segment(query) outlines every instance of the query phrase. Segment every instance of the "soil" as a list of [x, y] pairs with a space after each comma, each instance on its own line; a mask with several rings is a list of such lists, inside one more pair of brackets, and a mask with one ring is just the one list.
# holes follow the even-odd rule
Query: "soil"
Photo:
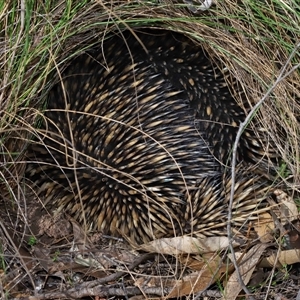
[[[88, 233], [73, 220], [63, 213], [47, 212], [42, 203], [36, 196], [29, 193], [26, 197], [26, 205], [13, 205], [8, 201], [4, 201], [0, 212], [1, 224], [0, 231], [2, 251], [1, 276], [2, 299], [145, 299], [144, 292], [148, 295], [149, 299], [160, 299], [159, 295], [166, 294], [172, 290], [168, 285], [164, 278], [179, 279], [181, 273], [178, 267], [178, 261], [173, 257], [136, 251], [125, 242], [97, 233]], [[265, 269], [261, 268], [256, 270], [253, 274], [249, 284], [249, 289], [253, 294], [255, 299], [295, 299], [299, 290], [300, 280], [299, 274], [300, 268], [297, 264], [280, 270]], [[223, 295], [220, 291], [220, 285], [212, 285], [207, 290], [192, 296], [182, 297], [177, 299], [205, 299], [218, 299]], [[178, 273], [174, 272], [170, 278], [170, 270], [178, 269]], [[164, 283], [166, 288], [161, 288]]]

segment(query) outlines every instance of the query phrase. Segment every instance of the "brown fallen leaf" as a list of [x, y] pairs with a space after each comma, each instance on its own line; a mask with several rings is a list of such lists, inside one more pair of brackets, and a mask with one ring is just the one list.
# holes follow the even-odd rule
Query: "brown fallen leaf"
[[217, 262], [218, 261], [220, 266], [222, 263], [222, 259], [216, 252], [214, 253], [206, 253], [202, 255], [182, 255], [178, 256], [178, 258], [181, 264], [187, 268], [191, 269], [194, 271], [199, 271], [203, 269], [208, 263], [208, 262], [213, 260], [213, 261]]
[[280, 211], [281, 215], [280, 217], [283, 225], [291, 222], [298, 218], [299, 214], [297, 207], [292, 197], [288, 196], [288, 194], [281, 190], [278, 189], [273, 192], [275, 193], [277, 202], [280, 204]]
[[166, 298], [167, 299], [172, 298], [176, 298], [193, 294], [204, 290], [212, 284], [221, 278], [225, 272], [228, 272], [228, 268], [231, 268], [226, 264], [220, 264], [219, 258], [206, 261], [206, 265], [200, 271], [192, 273], [186, 276], [184, 276], [182, 280], [177, 280], [175, 285], [174, 285], [173, 289]]
[[262, 243], [266, 243], [270, 242], [274, 240], [273, 234], [272, 233], [275, 227], [274, 221], [270, 213], [266, 212], [265, 212], [258, 215], [258, 219], [257, 221], [253, 223], [254, 230], [255, 230], [259, 238]]
[[300, 262], [300, 250], [298, 249], [290, 249], [292, 250], [287, 250], [283, 251], [277, 250], [277, 252], [268, 257], [264, 258], [260, 263], [259, 266], [262, 267], [277, 267], [281, 268], [284, 265], [291, 265]]
[[[267, 244], [258, 244], [253, 247], [246, 253], [235, 253], [237, 259], [243, 255], [243, 260], [239, 263], [239, 271], [243, 281], [247, 285], [249, 282], [254, 271], [256, 266], [260, 260], [262, 255], [267, 247], [270, 246]], [[225, 287], [223, 299], [226, 300], [233, 300], [237, 298], [242, 288], [238, 280], [237, 269], [230, 277]], [[227, 256], [232, 259], [232, 253]]]

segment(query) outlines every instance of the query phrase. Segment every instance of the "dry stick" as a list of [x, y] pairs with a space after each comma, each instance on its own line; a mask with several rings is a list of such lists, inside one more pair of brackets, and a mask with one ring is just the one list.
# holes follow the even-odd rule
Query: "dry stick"
[[[108, 287], [103, 285], [105, 284], [116, 281], [122, 276], [126, 275], [144, 261], [148, 259], [154, 255], [151, 253], [146, 253], [138, 258], [130, 265], [128, 267], [126, 271], [120, 271], [111, 274], [107, 276], [96, 280], [83, 282], [69, 289], [56, 292], [50, 292], [42, 294], [36, 295], [27, 299], [31, 300], [52, 299], [66, 298], [64, 297], [75, 298], [75, 299], [90, 296], [94, 296], [98, 295], [105, 296], [121, 295], [122, 296], [126, 295], [128, 290], [128, 295], [136, 295], [140, 294], [141, 290], [139, 287], [127, 287], [126, 289], [122, 289], [114, 287]], [[164, 289], [150, 288], [145, 287], [145, 291], [148, 293], [154, 293], [155, 290], [160, 296], [164, 293], [167, 294], [171, 292], [171, 288], [165, 292]]]
[[[17, 239], [13, 237], [13, 233], [0, 221], [0, 228], [2, 229], [3, 233], [6, 237], [8, 239], [10, 246], [14, 249], [16, 257], [17, 257], [20, 259], [22, 268], [25, 270], [28, 276], [33, 287], [35, 287], [35, 283], [31, 274], [30, 270], [32, 266], [29, 264], [30, 260], [30, 256], [27, 256], [27, 253], [24, 253], [24, 249], [20, 248], [20, 244], [18, 240]], [[25, 254], [23, 258], [23, 256], [22, 253]]]
[[232, 254], [232, 260], [236, 270], [238, 279], [241, 286], [245, 293], [248, 295], [249, 299], [253, 299], [250, 292], [246, 286], [242, 278], [240, 273], [235, 255], [234, 248], [232, 242], [231, 227], [232, 213], [233, 199], [234, 195], [235, 177], [236, 159], [238, 143], [244, 130], [252, 117], [262, 104], [273, 91], [280, 81], [284, 79], [288, 76], [298, 68], [299, 68], [300, 64], [295, 65], [293, 68], [284, 75], [287, 68], [292, 59], [295, 55], [297, 51], [300, 47], [300, 43], [297, 44], [288, 58], [279, 75], [274, 83], [260, 101], [253, 107], [248, 115], [242, 123], [240, 124], [233, 148], [232, 162], [231, 175], [232, 180], [230, 196], [229, 209], [228, 214], [227, 233], [229, 240], [229, 247]]

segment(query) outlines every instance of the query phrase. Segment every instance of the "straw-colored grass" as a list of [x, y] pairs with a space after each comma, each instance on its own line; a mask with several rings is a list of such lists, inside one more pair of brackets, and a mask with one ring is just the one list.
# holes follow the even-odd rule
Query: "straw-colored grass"
[[[213, 60], [226, 66], [230, 71], [229, 83], [236, 80], [243, 89], [252, 107], [273, 87], [272, 91], [255, 114], [257, 128], [264, 128], [268, 131], [270, 139], [276, 144], [278, 155], [282, 158], [281, 177], [292, 189], [299, 192], [300, 148], [300, 74], [298, 66], [300, 59], [300, 48], [291, 59], [279, 83], [273, 86], [293, 50], [298, 46], [300, 34], [300, 5], [298, 1], [280, 0], [257, 1], [253, 0], [237, 1], [219, 1], [205, 12], [198, 11], [195, 15], [189, 5], [183, 1], [179, 3], [175, 1], [105, 1], [101, 0], [93, 1], [72, 0], [64, 1], [43, 1], [8, 0], [0, 2], [0, 134], [1, 138], [0, 167], [0, 201], [13, 213], [7, 217], [14, 224], [26, 222], [26, 215], [22, 212], [26, 202], [26, 189], [22, 179], [25, 166], [24, 156], [29, 139], [33, 137], [45, 103], [47, 93], [52, 83], [70, 59], [108, 36], [110, 32], [139, 27], [152, 27], [165, 28], [183, 33], [205, 48]], [[18, 256], [17, 251], [20, 245], [10, 246], [16, 242], [8, 237], [11, 233], [5, 230], [5, 220], [1, 221], [2, 253], [10, 249], [12, 256]], [[9, 260], [3, 258], [2, 266]], [[238, 102], [240, 95], [235, 95]], [[196, 3], [192, 8], [198, 8]]]

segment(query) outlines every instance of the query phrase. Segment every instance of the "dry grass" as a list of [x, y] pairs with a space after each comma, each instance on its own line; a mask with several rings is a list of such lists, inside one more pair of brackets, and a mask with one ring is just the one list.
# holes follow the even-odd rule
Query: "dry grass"
[[[8, 211], [7, 220], [1, 220], [1, 245], [3, 254], [1, 268], [8, 273], [13, 271], [6, 267], [14, 262], [25, 267], [33, 286], [37, 285], [23, 258], [30, 254], [22, 252], [23, 237], [14, 240], [12, 231], [3, 224], [12, 223], [15, 230], [22, 233], [23, 229], [17, 226], [27, 223], [27, 216], [24, 212], [27, 205], [26, 190], [22, 178], [25, 166], [24, 159], [28, 140], [34, 136], [40, 114], [45, 104], [45, 97], [50, 87], [53, 74], [59, 74], [70, 59], [86, 49], [92, 47], [94, 43], [105, 38], [110, 32], [139, 27], [159, 27], [181, 32], [202, 45], [216, 62], [222, 62], [230, 71], [229, 82], [237, 82], [243, 89], [252, 107], [262, 99], [272, 86], [272, 91], [264, 101], [255, 115], [256, 130], [267, 130], [272, 143], [277, 145], [277, 154], [282, 158], [281, 173], [277, 175], [295, 191], [299, 192], [300, 147], [300, 74], [298, 67], [300, 57], [299, 51], [295, 53], [284, 72], [281, 72], [290, 55], [299, 42], [300, 6], [296, 1], [253, 1], [220, 1], [205, 12], [193, 14], [185, 5], [171, 1], [53, 1], [17, 1], [9, 0], [0, 4], [0, 119], [1, 148], [0, 163], [0, 200]], [[278, 76], [282, 73], [282, 78], [277, 82]], [[5, 290], [14, 290], [14, 285]], [[2, 298], [9, 297], [2, 292]], [[234, 95], [239, 102], [239, 95]]]

